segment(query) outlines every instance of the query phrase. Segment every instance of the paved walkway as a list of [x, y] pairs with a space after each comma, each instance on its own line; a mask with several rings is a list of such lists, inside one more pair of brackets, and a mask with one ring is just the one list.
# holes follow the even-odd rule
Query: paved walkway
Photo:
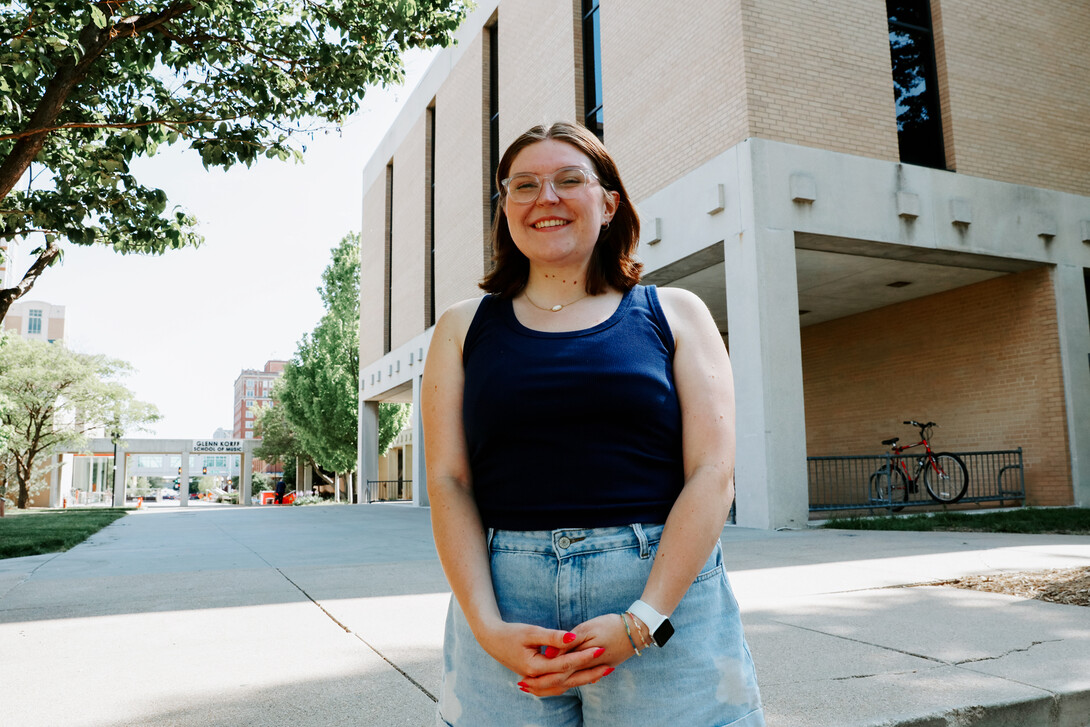
[[[130, 514], [68, 553], [0, 561], [0, 671], [4, 685], [0, 724], [12, 727], [339, 725], [431, 725], [439, 682], [442, 624], [449, 592], [435, 556], [427, 511], [403, 506], [377, 506], [153, 509]], [[1085, 727], [1090, 724], [1090, 609], [949, 588], [897, 586], [968, 574], [1090, 565], [1090, 537], [827, 531], [772, 532], [727, 528], [722, 541], [757, 666], [770, 727], [972, 726]]]

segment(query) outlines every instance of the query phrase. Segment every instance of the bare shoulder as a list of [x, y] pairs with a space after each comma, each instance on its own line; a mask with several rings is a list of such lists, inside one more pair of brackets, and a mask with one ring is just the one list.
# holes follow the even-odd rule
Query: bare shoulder
[[679, 340], [684, 337], [702, 333], [706, 334], [711, 330], [715, 330], [714, 321], [705, 303], [695, 294], [690, 291], [680, 288], [657, 288], [660, 304], [670, 326], [675, 338]]
[[454, 304], [442, 313], [436, 324], [436, 328], [433, 337], [433, 343], [437, 341], [444, 341], [454, 344], [460, 350], [464, 342], [467, 333], [482, 299], [478, 297], [464, 300]]

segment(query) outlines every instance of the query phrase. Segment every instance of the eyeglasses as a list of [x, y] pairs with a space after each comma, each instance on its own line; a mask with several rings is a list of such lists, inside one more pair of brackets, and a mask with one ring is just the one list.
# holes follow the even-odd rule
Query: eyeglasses
[[545, 177], [530, 173], [520, 173], [502, 180], [501, 183], [511, 201], [518, 204], [527, 204], [535, 202], [538, 198], [546, 180], [558, 198], [570, 199], [578, 195], [587, 185], [591, 179], [598, 180], [597, 174], [581, 167], [565, 167]]

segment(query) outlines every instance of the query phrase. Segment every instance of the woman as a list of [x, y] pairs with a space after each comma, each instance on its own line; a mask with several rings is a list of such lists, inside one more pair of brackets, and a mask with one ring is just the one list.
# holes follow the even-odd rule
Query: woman
[[724, 569], [718, 540], [733, 498], [734, 422], [732, 374], [721, 336], [703, 303], [688, 291], [638, 286], [638, 218], [610, 156], [596, 138], [581, 126], [561, 123], [532, 128], [504, 153], [496, 173], [502, 196], [492, 232], [495, 266], [481, 284], [491, 295], [453, 305], [437, 322], [427, 358], [422, 399], [428, 480], [436, 547], [454, 595], [448, 615], [438, 724], [474, 727], [613, 725], [692, 727], [764, 725], [753, 667]]

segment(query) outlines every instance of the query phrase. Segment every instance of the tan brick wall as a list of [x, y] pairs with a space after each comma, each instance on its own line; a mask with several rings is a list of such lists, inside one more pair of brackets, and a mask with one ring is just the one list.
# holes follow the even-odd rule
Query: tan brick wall
[[572, 0], [504, 0], [498, 11], [500, 147], [501, 152], [516, 138], [533, 125], [576, 120], [575, 87], [573, 5]]
[[897, 160], [899, 155], [897, 138], [886, 4], [869, 0], [830, 0], [818, 4], [809, 0], [747, 0], [743, 2], [746, 90], [749, 107], [750, 136], [870, 157]]
[[391, 280], [392, 284], [391, 327], [391, 348], [396, 349], [425, 329], [424, 263], [426, 190], [425, 186], [426, 140], [426, 115], [420, 115], [394, 156]]
[[1090, 3], [1047, 0], [1000, 0], [987, 4], [986, 12], [976, 0], [934, 0], [932, 4], [944, 104], [944, 133], [949, 157], [959, 173], [1090, 195], [1090, 45]]
[[601, 4], [604, 140], [618, 164], [629, 193], [637, 202], [749, 136], [746, 117], [741, 12], [739, 0], [693, 3], [674, 0], [626, 0]]
[[477, 286], [484, 272], [485, 218], [485, 193], [483, 189], [487, 159], [484, 154], [486, 96], [484, 87], [485, 43], [481, 33], [466, 48], [464, 53], [437, 94], [435, 106], [436, 162], [435, 236], [436, 308], [438, 314], [454, 303], [481, 293]]
[[384, 263], [386, 200], [386, 175], [380, 175], [364, 193], [361, 237], [360, 308], [360, 323], [361, 363], [367, 363], [383, 356], [384, 304]]
[[1055, 299], [1050, 270], [1044, 268], [1015, 275], [1009, 275], [940, 294], [801, 329], [808, 456], [884, 453], [880, 440], [896, 435], [907, 441], [914, 431], [901, 423], [904, 419], [933, 420], [941, 425], [932, 435], [938, 451], [974, 451], [1023, 448], [1028, 505], [1071, 505], [1072, 495]]

